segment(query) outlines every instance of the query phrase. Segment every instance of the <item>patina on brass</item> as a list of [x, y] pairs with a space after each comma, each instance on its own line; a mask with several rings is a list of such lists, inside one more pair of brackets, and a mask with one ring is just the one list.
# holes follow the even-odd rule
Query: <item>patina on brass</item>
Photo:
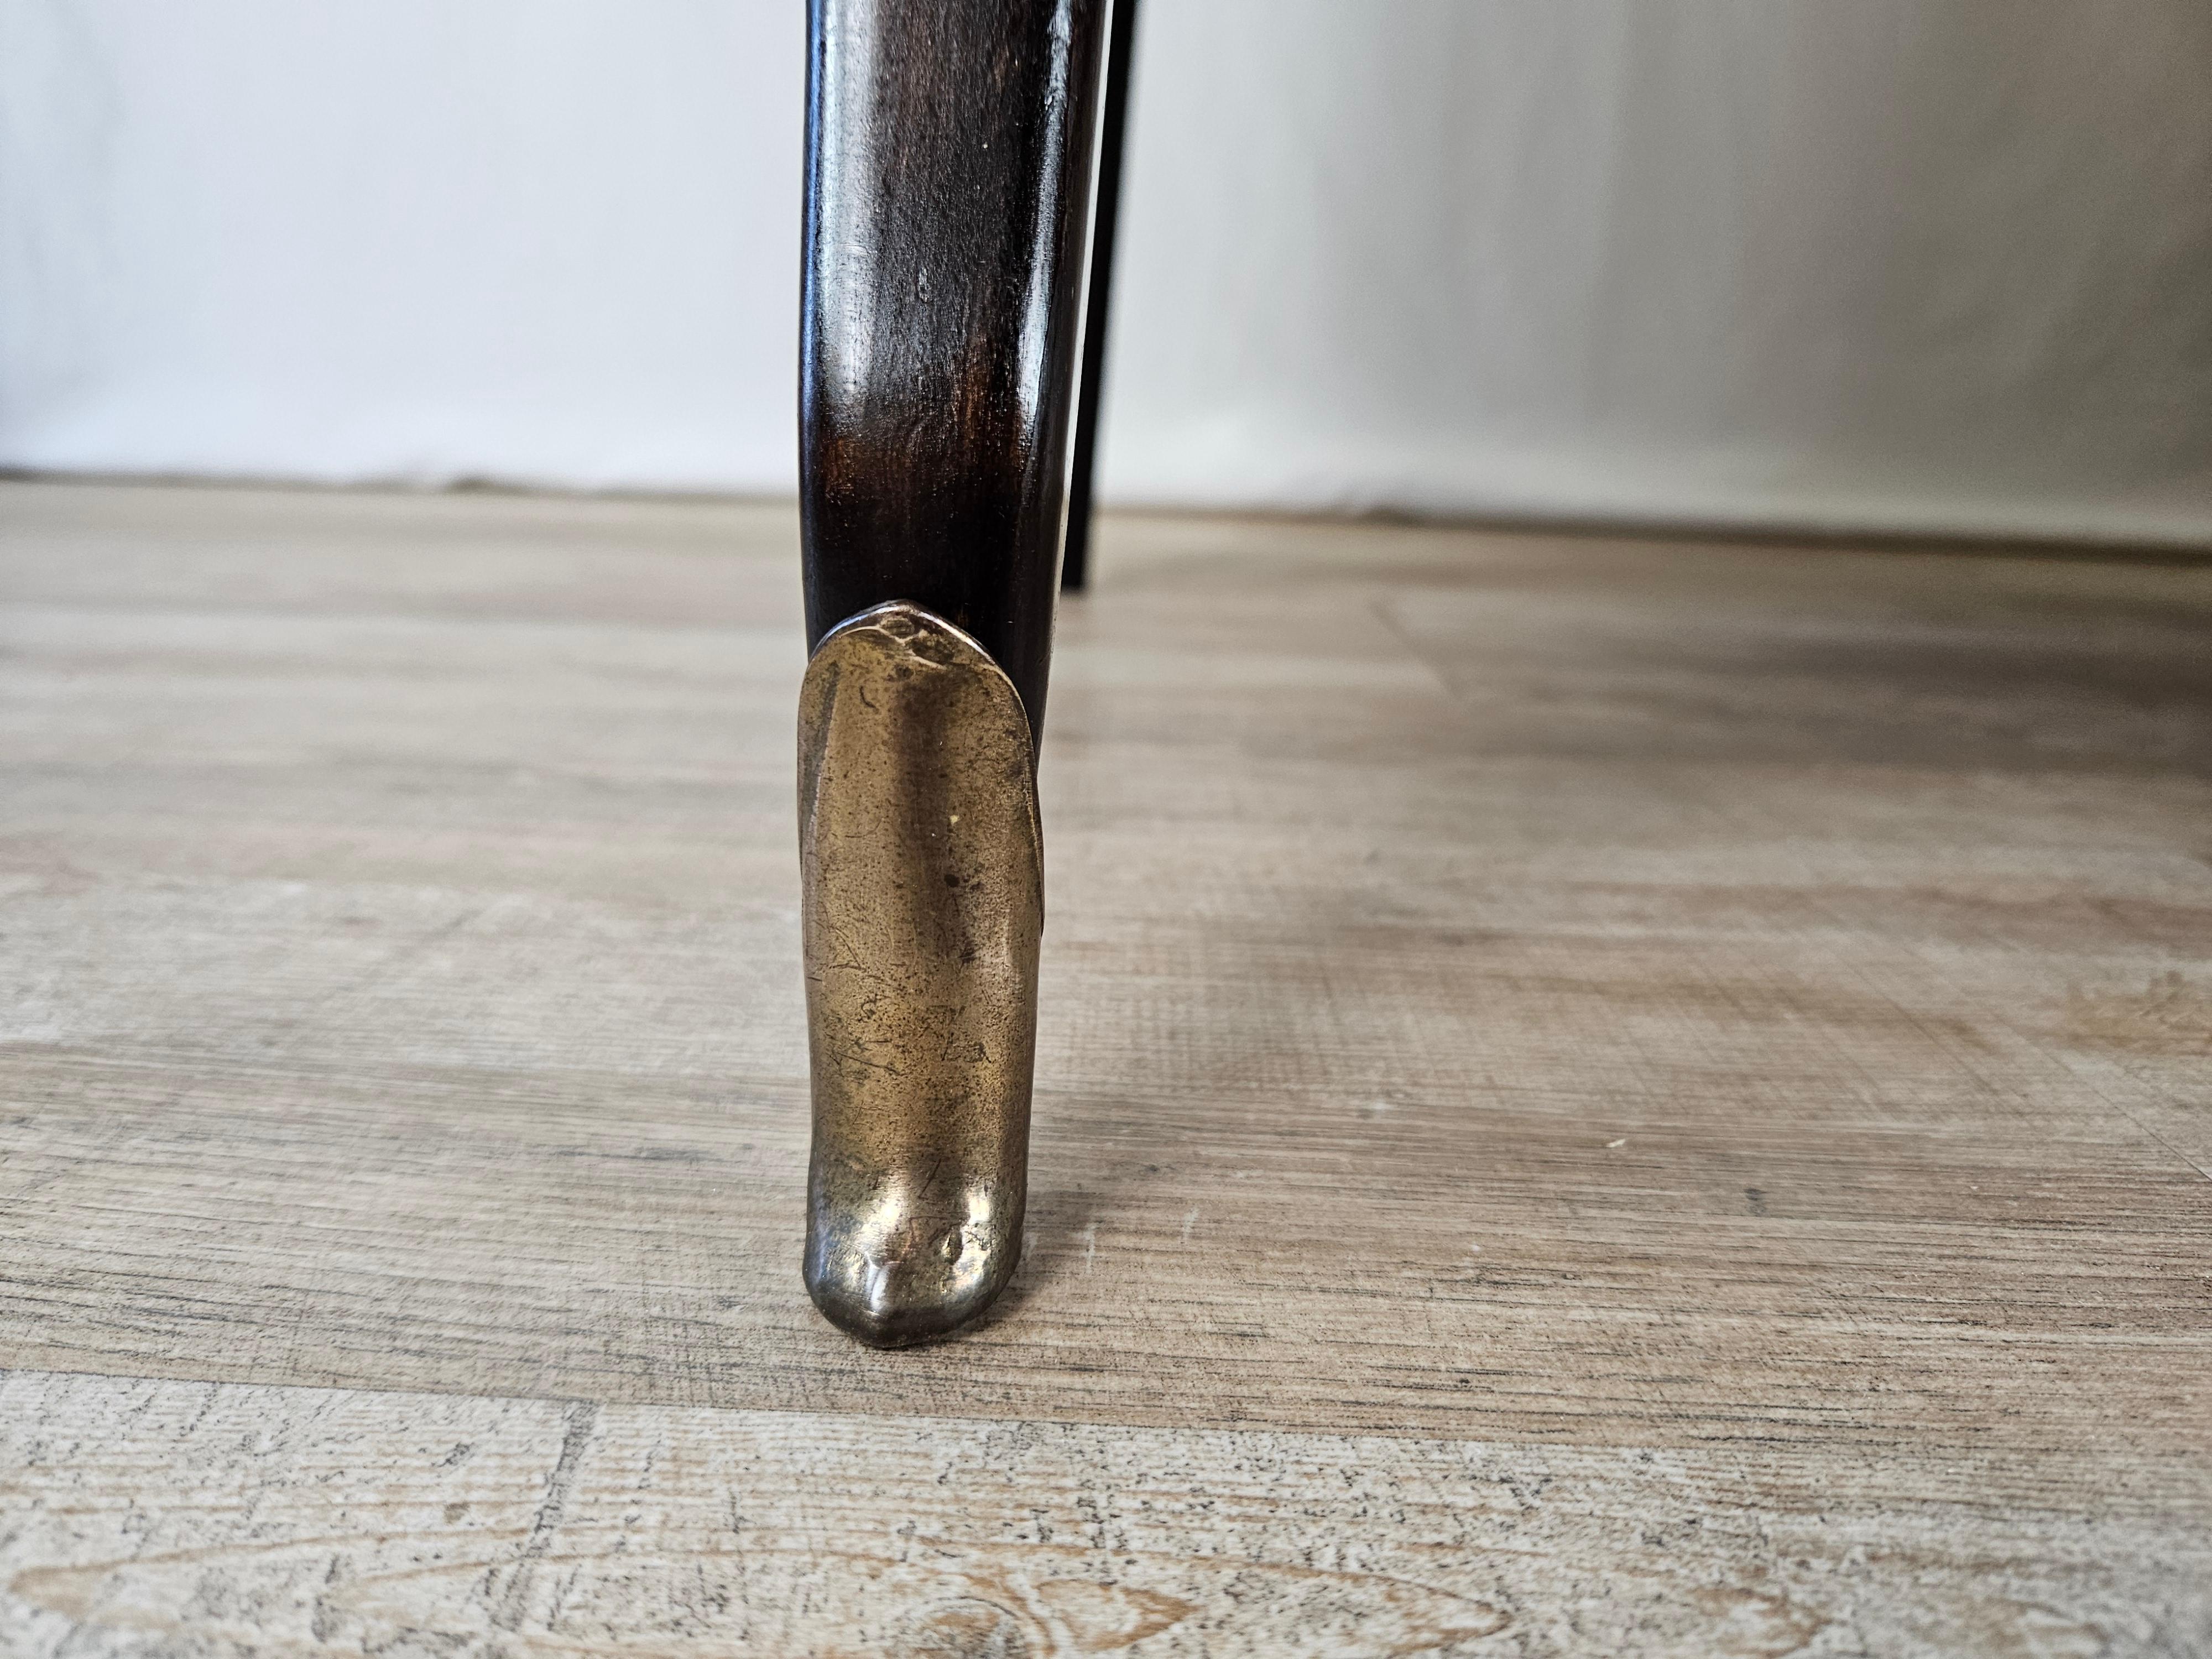
[[1042, 855], [1030, 729], [1016, 689], [987, 652], [963, 630], [918, 605], [896, 601], [850, 617], [823, 639], [804, 678], [799, 714], [800, 842], [813, 1114], [805, 1279], [814, 1302], [838, 1326], [876, 1346], [902, 1346], [945, 1335], [983, 1311], [1012, 1274], [1022, 1241], [1042, 900]]

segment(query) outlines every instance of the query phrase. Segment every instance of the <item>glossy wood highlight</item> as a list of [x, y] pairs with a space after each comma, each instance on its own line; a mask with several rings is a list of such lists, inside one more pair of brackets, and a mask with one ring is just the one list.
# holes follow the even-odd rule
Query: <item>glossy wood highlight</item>
[[1065, 512], [1107, 0], [947, 0], [921, 6], [893, 0], [813, 0], [811, 16], [801, 380], [801, 476], [809, 647], [846, 617], [883, 601], [909, 600], [953, 622], [980, 641], [1015, 682], [1034, 727], [1042, 730]]

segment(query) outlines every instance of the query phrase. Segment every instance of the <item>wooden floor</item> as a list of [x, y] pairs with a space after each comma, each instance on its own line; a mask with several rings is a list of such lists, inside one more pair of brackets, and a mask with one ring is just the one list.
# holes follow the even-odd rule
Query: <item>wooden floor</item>
[[1063, 608], [1043, 775], [1049, 906], [1029, 1255], [1000, 1314], [955, 1345], [889, 1355], [860, 1349], [811, 1313], [798, 1279], [806, 1121], [792, 768], [799, 633], [793, 515], [783, 507], [11, 484], [0, 506], [0, 1654], [32, 1656], [472, 1655], [2206, 1655], [2212, 1626], [2212, 565], [1139, 517], [1106, 524], [1097, 592]]

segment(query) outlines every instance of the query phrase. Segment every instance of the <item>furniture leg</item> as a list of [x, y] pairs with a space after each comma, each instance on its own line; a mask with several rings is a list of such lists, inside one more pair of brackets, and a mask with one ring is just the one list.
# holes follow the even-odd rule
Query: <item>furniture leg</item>
[[1063, 591], [1080, 592], [1088, 585], [1090, 537], [1093, 520], [1093, 484], [1110, 303], [1135, 21], [1138, 0], [1115, 0], [1109, 29], [1096, 179], [1097, 204], [1093, 223], [1080, 380], [1077, 392], [1077, 411], [1062, 577]]
[[799, 708], [800, 838], [813, 1111], [805, 1281], [823, 1314], [862, 1340], [892, 1346], [942, 1336], [981, 1313], [1011, 1277], [1021, 1245], [1043, 890], [1035, 782], [1065, 518], [1107, 0], [813, 0], [811, 13], [800, 422], [805, 580], [811, 657]]

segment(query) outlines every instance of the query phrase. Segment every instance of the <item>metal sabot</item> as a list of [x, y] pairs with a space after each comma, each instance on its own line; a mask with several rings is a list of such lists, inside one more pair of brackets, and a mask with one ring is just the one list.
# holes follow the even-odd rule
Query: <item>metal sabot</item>
[[804, 934], [814, 1116], [804, 1276], [812, 1300], [832, 1322], [869, 1344], [895, 1347], [943, 1337], [982, 1313], [1012, 1276], [1022, 1243], [1042, 904], [1042, 854], [1030, 729], [1018, 692], [992, 657], [963, 630], [918, 605], [894, 601], [853, 616], [823, 638], [804, 677], [799, 714], [799, 794]]

